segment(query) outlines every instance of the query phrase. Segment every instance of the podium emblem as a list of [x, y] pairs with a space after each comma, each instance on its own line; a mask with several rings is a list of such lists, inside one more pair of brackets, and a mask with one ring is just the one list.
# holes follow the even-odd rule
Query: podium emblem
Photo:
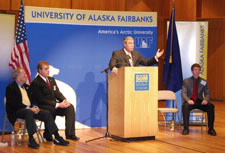
[[136, 73], [135, 76], [135, 91], [149, 91], [150, 89], [150, 81], [149, 83], [150, 78], [150, 74], [148, 73]]

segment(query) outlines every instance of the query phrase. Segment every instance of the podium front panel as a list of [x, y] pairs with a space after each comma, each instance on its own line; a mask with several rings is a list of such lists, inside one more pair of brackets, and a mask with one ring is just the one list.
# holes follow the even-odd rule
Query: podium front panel
[[113, 135], [124, 138], [142, 137], [155, 136], [158, 130], [158, 67], [124, 67], [120, 68], [117, 75], [113, 74], [109, 74], [109, 131], [111, 135]]

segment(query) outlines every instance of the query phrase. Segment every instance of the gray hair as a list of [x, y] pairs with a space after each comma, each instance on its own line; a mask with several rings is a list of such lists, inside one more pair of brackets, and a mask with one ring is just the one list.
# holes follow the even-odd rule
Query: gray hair
[[20, 74], [21, 76], [22, 71], [24, 71], [24, 69], [22, 68], [16, 68], [13, 72], [13, 79], [16, 79]]
[[135, 39], [131, 36], [126, 36], [128, 37], [125, 37], [123, 42], [125, 43], [123, 44], [126, 44], [128, 40], [133, 40]]

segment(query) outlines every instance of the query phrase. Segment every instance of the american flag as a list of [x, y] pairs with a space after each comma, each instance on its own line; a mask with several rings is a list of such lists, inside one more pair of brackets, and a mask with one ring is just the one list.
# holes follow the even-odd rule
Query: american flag
[[24, 68], [24, 69], [26, 73], [28, 78], [28, 82], [26, 83], [30, 84], [31, 82], [31, 78], [30, 63], [30, 59], [28, 45], [26, 31], [26, 26], [24, 20], [24, 8], [23, 1], [21, 1], [21, 3], [19, 15], [17, 26], [16, 33], [15, 45], [11, 55], [11, 60], [10, 58], [9, 67], [10, 65], [13, 69], [20, 68]]

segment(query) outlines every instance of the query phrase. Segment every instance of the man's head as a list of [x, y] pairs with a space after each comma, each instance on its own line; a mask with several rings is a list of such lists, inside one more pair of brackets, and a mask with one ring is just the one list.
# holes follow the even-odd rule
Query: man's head
[[27, 79], [28, 78], [26, 73], [24, 69], [22, 68], [18, 68], [14, 70], [13, 75], [13, 79], [17, 82], [22, 85], [22, 84], [26, 83]]
[[195, 78], [198, 78], [200, 74], [201, 70], [201, 66], [197, 63], [196, 63], [192, 65], [191, 68], [192, 73]]
[[49, 76], [49, 71], [50, 73], [49, 69], [49, 65], [47, 61], [40, 61], [37, 66], [37, 70], [40, 75], [46, 78]]
[[124, 38], [124, 48], [129, 52], [133, 51], [134, 49], [134, 38], [130, 36], [128, 36]]

